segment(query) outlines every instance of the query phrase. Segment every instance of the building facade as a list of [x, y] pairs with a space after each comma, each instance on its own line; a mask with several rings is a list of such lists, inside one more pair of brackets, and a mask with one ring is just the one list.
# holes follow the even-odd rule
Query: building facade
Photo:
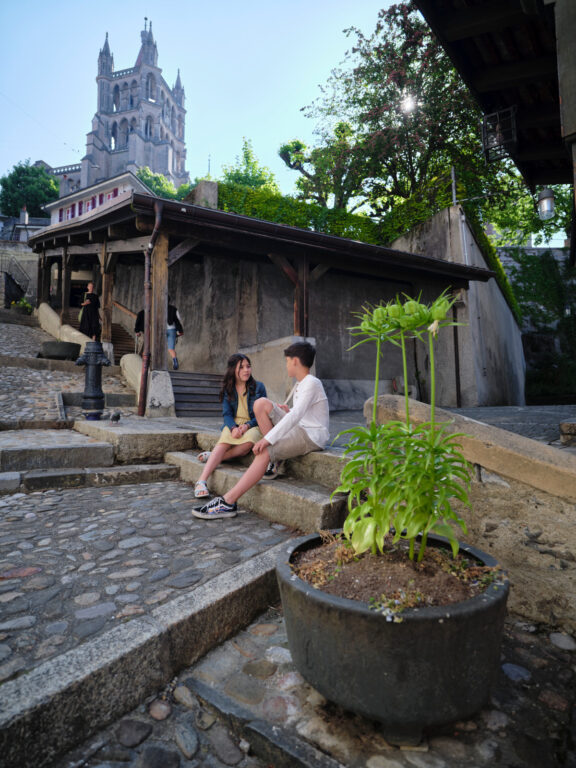
[[134, 173], [140, 168], [147, 166], [155, 173], [163, 174], [177, 187], [190, 180], [185, 168], [186, 160], [185, 133], [185, 95], [179, 72], [173, 88], [168, 85], [158, 64], [158, 53], [152, 30], [152, 23], [146, 20], [144, 29], [141, 33], [141, 46], [135, 65], [131, 68], [116, 71], [107, 36], [98, 58], [97, 93], [97, 111], [92, 121], [92, 130], [87, 135], [86, 153], [80, 164], [47, 169], [59, 179], [61, 198], [127, 171]]

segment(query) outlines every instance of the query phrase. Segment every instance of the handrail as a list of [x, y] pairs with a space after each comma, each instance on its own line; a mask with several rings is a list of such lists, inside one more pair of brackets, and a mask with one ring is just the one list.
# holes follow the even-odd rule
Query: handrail
[[114, 299], [112, 302], [113, 305], [131, 317], [135, 319], [137, 317], [137, 313], [134, 312], [130, 310], [126, 307]]

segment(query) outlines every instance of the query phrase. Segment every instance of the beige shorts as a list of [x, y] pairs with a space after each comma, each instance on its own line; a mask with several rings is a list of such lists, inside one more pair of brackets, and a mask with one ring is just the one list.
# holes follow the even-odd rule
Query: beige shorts
[[[323, 450], [322, 448], [313, 442], [302, 427], [297, 425], [290, 430], [288, 434], [281, 438], [273, 445], [268, 445], [268, 450], [271, 462], [275, 462], [303, 455], [313, 451]], [[287, 413], [277, 405], [275, 403], [269, 413], [270, 419], [275, 426]]]

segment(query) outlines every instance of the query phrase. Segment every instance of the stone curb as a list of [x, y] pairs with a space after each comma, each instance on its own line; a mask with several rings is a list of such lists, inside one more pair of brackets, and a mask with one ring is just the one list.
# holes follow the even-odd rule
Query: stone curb
[[[449, 423], [448, 432], [465, 433], [459, 441], [464, 455], [469, 461], [497, 474], [516, 480], [538, 489], [571, 501], [576, 501], [576, 456], [563, 453], [550, 446], [494, 426], [489, 426], [473, 419], [436, 408], [436, 421]], [[378, 419], [380, 423], [404, 418], [404, 402], [402, 396], [382, 395], [378, 399]], [[411, 417], [414, 423], [430, 421], [430, 406], [417, 401], [410, 401]], [[370, 399], [364, 406], [364, 414], [370, 414], [372, 406]]]
[[258, 757], [276, 768], [342, 768], [341, 764], [302, 740], [289, 733], [279, 725], [275, 725], [263, 720], [254, 720], [251, 711], [242, 708], [233, 701], [208, 685], [192, 677], [187, 679], [186, 683], [197, 697], [208, 706], [218, 711], [235, 733], [249, 742], [252, 750]]
[[[325, 529], [340, 528], [346, 515], [346, 497], [338, 496], [332, 502], [330, 498], [331, 488], [310, 482], [302, 482], [298, 476], [298, 480], [290, 479], [286, 481], [279, 479], [259, 483], [244, 494], [240, 503], [267, 520], [309, 533]], [[186, 482], [194, 482], [199, 478], [204, 465], [197, 461], [196, 457], [184, 452], [170, 452], [165, 455], [165, 461], [179, 466], [181, 479]], [[234, 485], [240, 477], [242, 468], [222, 465], [213, 472], [210, 481], [210, 487], [213, 492], [222, 495]]]
[[[17, 357], [10, 355], [0, 355], [0, 366], [22, 368], [30, 368], [38, 370], [42, 370], [59, 371], [73, 373], [81, 372], [83, 369], [76, 365], [75, 361], [68, 361], [44, 358]], [[105, 367], [106, 374], [112, 375], [121, 376], [122, 372], [120, 366], [112, 365]]]
[[196, 438], [196, 430], [167, 425], [153, 419], [137, 421], [136, 418], [112, 426], [109, 421], [75, 421], [74, 430], [81, 434], [100, 440], [104, 440], [113, 446], [115, 461], [121, 464], [127, 464], [144, 461], [151, 462], [164, 462], [164, 454], [171, 450], [182, 451], [195, 449], [197, 445]]
[[126, 465], [106, 467], [90, 467], [83, 469], [72, 468], [68, 469], [62, 468], [42, 470], [34, 470], [26, 472], [10, 472], [0, 473], [0, 493], [25, 492], [31, 492], [40, 490], [64, 488], [91, 487], [152, 482], [179, 479], [179, 468], [173, 465], [163, 463], [151, 465]]
[[34, 468], [28, 471], [54, 469], [58, 470], [85, 467], [88, 462], [100, 467], [111, 466], [114, 462], [114, 452], [111, 443], [95, 442], [90, 444], [69, 446], [61, 445], [36, 445], [26, 448], [16, 447], [0, 448], [0, 472], [27, 472], [26, 468]]
[[5, 765], [16, 765], [20, 768], [41, 768], [52, 765], [55, 759], [135, 707], [145, 698], [161, 688], [182, 669], [191, 665], [212, 648], [235, 634], [279, 598], [274, 569], [277, 557], [286, 545], [282, 542], [266, 552], [219, 575], [206, 584], [154, 610], [149, 617], [136, 618], [0, 686], [0, 751]]

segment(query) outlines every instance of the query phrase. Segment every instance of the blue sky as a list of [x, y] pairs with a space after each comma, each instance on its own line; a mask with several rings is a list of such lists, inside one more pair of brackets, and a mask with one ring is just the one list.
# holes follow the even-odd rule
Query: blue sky
[[0, 27], [2, 34], [0, 57], [0, 175], [6, 174], [18, 161], [41, 159], [54, 166], [79, 162], [85, 151], [86, 136], [96, 109], [96, 80], [98, 55], [108, 32], [116, 70], [133, 67], [138, 53], [145, 15], [151, 20], [158, 51], [158, 63], [168, 84], [173, 86], [179, 68], [186, 95], [187, 168], [192, 178], [206, 174], [209, 160], [212, 176], [217, 178], [223, 165], [233, 164], [241, 151], [243, 136], [251, 140], [258, 160], [273, 171], [284, 194], [292, 192], [296, 173], [287, 169], [277, 155], [279, 145], [296, 137], [312, 145], [314, 123], [299, 111], [318, 97], [320, 88], [354, 41], [343, 34], [343, 29], [354, 25], [367, 34], [374, 30], [379, 9], [391, 5], [391, 0], [289, 0], [248, 0], [182, 1], [164, 0], [150, 8], [133, 0], [102, 0], [96, 3], [36, 0], [0, 3]]

